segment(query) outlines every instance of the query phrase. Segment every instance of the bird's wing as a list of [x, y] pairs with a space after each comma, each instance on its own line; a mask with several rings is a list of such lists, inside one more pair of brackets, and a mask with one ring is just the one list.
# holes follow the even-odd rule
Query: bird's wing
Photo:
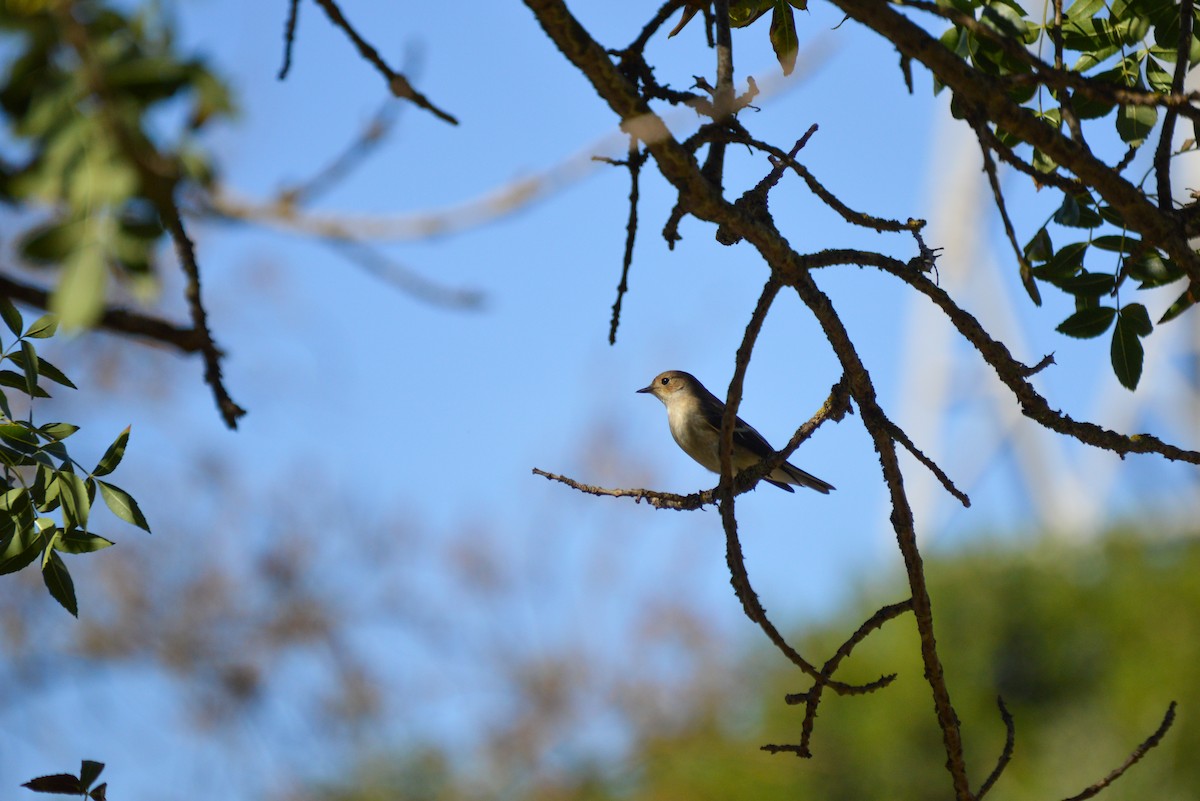
[[[735, 421], [733, 440], [735, 447], [745, 448], [761, 459], [765, 458], [773, 454], [774, 450], [760, 433], [738, 416]], [[721, 426], [724, 409], [720, 403], [703, 403], [701, 407], [706, 423], [719, 433]]]

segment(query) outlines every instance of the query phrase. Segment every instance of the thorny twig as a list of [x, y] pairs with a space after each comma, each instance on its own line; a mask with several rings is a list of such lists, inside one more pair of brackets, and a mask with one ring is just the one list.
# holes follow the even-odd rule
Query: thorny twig
[[389, 90], [395, 96], [410, 101], [448, 123], [458, 125], [458, 119], [434, 105], [427, 97], [415, 89], [404, 74], [393, 70], [383, 59], [371, 44], [367, 42], [348, 21], [334, 0], [314, 0], [322, 8], [335, 26], [341, 28], [352, 41], [363, 58], [375, 67], [386, 80]]

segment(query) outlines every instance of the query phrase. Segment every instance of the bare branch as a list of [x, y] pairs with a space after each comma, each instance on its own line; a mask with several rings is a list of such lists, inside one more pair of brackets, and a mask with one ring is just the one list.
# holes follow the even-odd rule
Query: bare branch
[[[878, 610], [855, 631], [838, 649], [835, 653], [821, 668], [822, 675], [831, 676], [842, 660], [848, 657], [855, 646], [871, 632], [890, 620], [912, 610], [911, 598], [904, 601], [886, 606]], [[805, 703], [806, 708], [800, 743], [792, 745], [766, 745], [761, 749], [771, 753], [792, 752], [803, 758], [811, 757], [810, 743], [823, 687], [817, 682], [808, 692], [785, 695], [785, 702], [789, 704]]]
[[277, 80], [284, 80], [290, 70], [292, 59], [292, 52], [298, 20], [299, 6], [300, 0], [289, 0], [288, 15], [285, 23], [283, 63], [277, 76]]
[[906, 433], [899, 426], [886, 417], [885, 421], [894, 439], [902, 445], [938, 479], [948, 493], [960, 501], [965, 508], [970, 508], [970, 499], [966, 494], [959, 490], [944, 471], [930, 458], [917, 448]]
[[458, 125], [458, 119], [437, 107], [424, 95], [415, 89], [404, 74], [395, 71], [386, 63], [375, 49], [356, 31], [343, 14], [334, 0], [315, 0], [324, 10], [335, 26], [341, 28], [355, 45], [362, 57], [376, 68], [386, 80], [389, 89], [394, 96], [410, 101], [448, 123]]
[[630, 137], [629, 156], [625, 161], [612, 163], [624, 166], [628, 169], [630, 176], [629, 213], [626, 228], [626, 237], [622, 265], [621, 277], [617, 289], [617, 296], [612, 308], [609, 336], [609, 345], [615, 345], [623, 298], [628, 289], [628, 277], [632, 262], [638, 222], [639, 182], [640, 170], [649, 155], [639, 149], [636, 138]]
[[[203, 338], [194, 328], [185, 328], [163, 319], [116, 307], [106, 307], [102, 312], [97, 325], [101, 328], [118, 334], [134, 336], [170, 346], [184, 353], [195, 353], [202, 349]], [[21, 282], [0, 274], [0, 295], [40, 309], [48, 309], [50, 304], [50, 291]]]
[[199, 267], [196, 261], [193, 244], [187, 235], [176, 207], [172, 205], [160, 205], [160, 215], [175, 244], [176, 251], [187, 280], [185, 294], [192, 319], [193, 328], [201, 337], [200, 351], [205, 363], [205, 381], [210, 385], [221, 416], [229, 428], [236, 429], [238, 419], [246, 414], [245, 410], [233, 401], [224, 385], [220, 361], [223, 354], [213, 340], [207, 321], [207, 312], [202, 302]]

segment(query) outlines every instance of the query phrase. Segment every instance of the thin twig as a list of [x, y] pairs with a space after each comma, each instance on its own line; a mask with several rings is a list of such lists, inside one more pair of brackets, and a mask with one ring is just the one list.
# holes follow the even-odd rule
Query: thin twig
[[213, 340], [207, 321], [207, 312], [202, 302], [199, 265], [196, 260], [193, 243], [187, 235], [177, 208], [172, 205], [158, 209], [163, 221], [174, 242], [177, 254], [187, 281], [185, 292], [193, 327], [201, 336], [201, 352], [205, 365], [205, 381], [210, 385], [220, 414], [229, 428], [236, 429], [238, 419], [246, 414], [245, 410], [233, 401], [224, 385], [220, 361], [223, 354]]
[[965, 493], [958, 489], [945, 472], [929, 457], [916, 447], [907, 434], [899, 426], [889, 419], [885, 418], [886, 424], [892, 432], [893, 437], [936, 477], [946, 490], [966, 508], [970, 508], [970, 499]]
[[[1041, 306], [1040, 292], [1034, 279], [1031, 266], [1016, 238], [1016, 233], [1008, 213], [997, 171], [997, 167], [989, 149], [981, 143], [981, 151], [985, 169], [992, 191], [994, 201], [999, 212], [1005, 232], [1019, 266], [1019, 276], [1026, 291], [1036, 305]], [[976, 117], [971, 123], [977, 130], [986, 125]]]
[[[1154, 168], [1156, 173], [1159, 208], [1167, 212], [1173, 208], [1173, 194], [1171, 186], [1170, 160], [1176, 120], [1179, 113], [1177, 108], [1167, 108], [1154, 159]], [[1179, 39], [1177, 45], [1175, 70], [1172, 79], [1172, 94], [1182, 94], [1184, 81], [1190, 64], [1189, 53], [1192, 40], [1193, 0], [1181, 0], [1179, 9], [1180, 23]]]
[[356, 31], [343, 14], [334, 0], [315, 0], [324, 10], [334, 25], [342, 29], [355, 45], [362, 57], [376, 68], [386, 80], [389, 90], [397, 97], [409, 100], [418, 106], [429, 111], [442, 120], [454, 125], [458, 125], [458, 119], [437, 107], [424, 95], [415, 89], [404, 74], [395, 71], [386, 63], [375, 49]]
[[[785, 695], [785, 702], [789, 704], [805, 703], [806, 708], [801, 730], [801, 738], [798, 744], [762, 746], [762, 749], [771, 753], [792, 752], [803, 758], [811, 757], [811, 740], [823, 687], [820, 683], [815, 683], [808, 692]], [[901, 602], [885, 606], [878, 610], [869, 618], [839, 647], [835, 653], [822, 667], [821, 673], [826, 676], [832, 675], [842, 661], [849, 656], [854, 647], [875, 629], [879, 628], [886, 622], [912, 609], [911, 598]]]
[[628, 289], [628, 277], [632, 262], [638, 222], [639, 182], [640, 171], [648, 156], [646, 152], [640, 150], [636, 138], [631, 136], [628, 158], [622, 163], [629, 170], [630, 178], [629, 211], [626, 229], [626, 235], [622, 266], [621, 276], [617, 289], [617, 295], [612, 308], [609, 336], [609, 345], [615, 345], [623, 298]]
[[288, 14], [285, 23], [283, 63], [277, 76], [277, 80], [284, 80], [290, 71], [295, 34], [297, 27], [300, 0], [289, 0]]
[[994, 785], [1009, 763], [1013, 754], [1015, 743], [1015, 728], [1014, 719], [1005, 704], [1002, 697], [998, 696], [997, 701], [1000, 714], [1006, 730], [1006, 739], [1001, 753], [993, 770], [981, 785], [975, 796], [975, 801], [981, 801]]
[[280, 191], [278, 202], [289, 208], [306, 205], [342, 181], [383, 143], [398, 118], [398, 114], [404, 106], [389, 97], [349, 144], [325, 166], [303, 181]]
[[1176, 702], [1172, 700], [1161, 723], [1156, 731], [1135, 749], [1121, 765], [1105, 777], [1076, 795], [1072, 796], [1064, 801], [1083, 801], [1096, 795], [1119, 778], [1131, 767], [1139, 761], [1152, 749], [1158, 745], [1174, 722]]
[[[806, 167], [795, 160], [795, 153], [785, 153], [782, 149], [751, 137], [742, 130], [738, 130], [732, 136], [731, 141], [736, 141], [770, 154], [781, 164], [791, 169], [804, 180], [809, 189], [831, 208], [851, 224], [881, 232], [887, 231], [896, 232], [910, 230], [924, 225], [924, 221], [910, 219], [904, 222], [876, 217], [850, 208], [820, 183]], [[806, 140], [816, 129], [815, 123], [805, 135]]]

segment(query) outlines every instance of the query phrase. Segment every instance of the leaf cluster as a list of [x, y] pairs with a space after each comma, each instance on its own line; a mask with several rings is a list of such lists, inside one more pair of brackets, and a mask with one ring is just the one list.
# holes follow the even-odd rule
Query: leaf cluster
[[[1200, 58], [1200, 9], [1194, 9], [1191, 35], [1182, 37], [1180, 6], [1171, 0], [1076, 0], [1055, 16], [1053, 7], [1033, 9], [1049, 18], [1038, 19], [1013, 0], [939, 0], [937, 5], [952, 23], [940, 41], [973, 68], [995, 80], [1008, 96], [1057, 132], [1066, 130], [1079, 145], [1090, 147], [1094, 138], [1107, 132], [1095, 125], [1103, 119], [1127, 153], [1113, 169], [1123, 171], [1160, 122], [1160, 109], [1178, 100], [1173, 91], [1176, 68], [1186, 74]], [[998, 123], [987, 125], [997, 152], [1062, 193], [1061, 205], [1018, 254], [1027, 290], [1036, 304], [1042, 302], [1035, 282], [1046, 283], [1073, 297], [1077, 309], [1056, 329], [1067, 336], [1090, 338], [1112, 331], [1111, 364], [1120, 384], [1134, 390], [1142, 373], [1143, 339], [1154, 327], [1143, 303], [1119, 303], [1119, 290], [1129, 282], [1143, 290], [1183, 281], [1187, 274], [1158, 243], [1145, 242], [1132, 232], [1121, 212], [1066, 174], [1051, 156]], [[1190, 284], [1158, 320], [1159, 325], [1178, 316], [1196, 301]], [[1145, 184], [1152, 174], [1170, 169], [1166, 153], [1142, 179], [1138, 187], [1152, 197]], [[1050, 233], [1050, 225], [1075, 233], [1056, 249]], [[971, 116], [955, 96], [950, 106], [957, 117]], [[1045, 50], [1053, 50], [1053, 65], [1039, 57]], [[1183, 150], [1195, 149], [1195, 140], [1188, 140]], [[935, 92], [944, 87], [935, 79]], [[1028, 147], [1027, 158], [1017, 154]]]
[[[212, 180], [213, 168], [207, 155], [194, 144], [194, 133], [233, 110], [229, 89], [200, 59], [181, 58], [169, 29], [152, 14], [152, 4], [130, 15], [100, 0], [78, 0], [68, 3], [9, 3], [0, 19], [0, 39], [15, 50], [0, 81], [0, 111], [13, 122], [12, 131], [29, 155], [0, 171], [0, 199], [47, 211], [42, 220], [19, 236], [17, 250], [29, 265], [61, 267], [61, 279], [51, 305], [65, 328], [92, 324], [102, 311], [108, 274], [115, 274], [143, 294], [154, 290], [155, 251], [165, 232], [156, 207], [163, 188], [186, 180], [204, 185]], [[164, 131], [162, 108], [168, 101], [186, 104], [175, 132]]]
[[[133, 497], [118, 486], [101, 478], [114, 472], [124, 455], [130, 433], [128, 427], [119, 434], [92, 469], [87, 470], [69, 454], [66, 441], [79, 427], [65, 422], [34, 423], [33, 401], [51, 396], [41, 384], [41, 379], [70, 388], [76, 387], [58, 368], [36, 353], [33, 341], [53, 336], [58, 326], [53, 314], [45, 314], [25, 328], [21, 313], [6, 299], [0, 298], [0, 316], [16, 339], [0, 352], [0, 460], [4, 469], [0, 481], [0, 574], [14, 573], [37, 562], [49, 593], [73, 615], [79, 615], [73, 580], [61, 555], [92, 553], [114, 544], [89, 529], [90, 514], [98, 493], [113, 515], [148, 532], [150, 527]], [[30, 409], [28, 420], [14, 419], [8, 392], [27, 395]]]

